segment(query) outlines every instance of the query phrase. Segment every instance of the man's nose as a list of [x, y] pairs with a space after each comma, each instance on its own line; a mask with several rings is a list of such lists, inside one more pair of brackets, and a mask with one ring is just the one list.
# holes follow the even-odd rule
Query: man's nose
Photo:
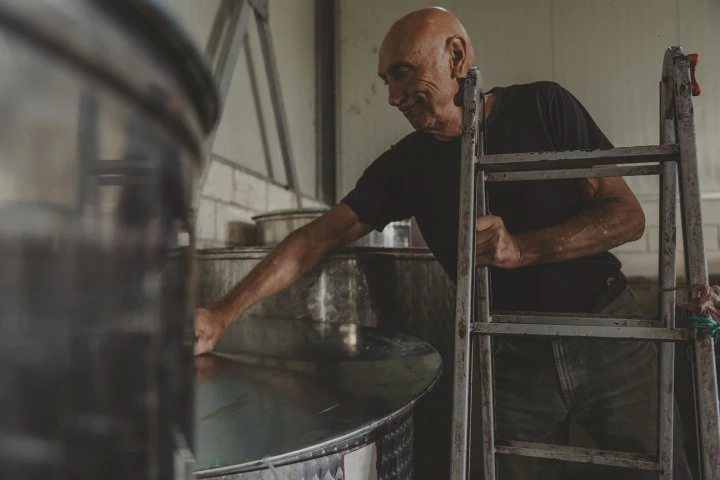
[[405, 96], [404, 90], [398, 86], [393, 82], [389, 82], [388, 87], [388, 101], [391, 106], [396, 107], [402, 104]]

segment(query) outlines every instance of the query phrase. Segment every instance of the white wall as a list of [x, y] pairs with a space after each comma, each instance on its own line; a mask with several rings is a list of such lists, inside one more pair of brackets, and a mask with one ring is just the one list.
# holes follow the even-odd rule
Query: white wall
[[[260, 110], [268, 137], [269, 151], [264, 151], [257, 111], [253, 98], [247, 61], [244, 51], [238, 60], [212, 151], [207, 181], [203, 190], [197, 217], [197, 232], [200, 246], [221, 246], [232, 241], [233, 224], [237, 222], [252, 223], [251, 216], [271, 210], [297, 208], [295, 195], [285, 188], [286, 180], [255, 21], [251, 18], [248, 38], [260, 93]], [[314, 0], [271, 0], [270, 4], [270, 26], [289, 130], [290, 144], [294, 154], [300, 190], [306, 197], [315, 197], [316, 162], [315, 129], [315, 83]], [[165, 0], [203, 52], [220, 2], [216, 0]], [[303, 206], [318, 206], [322, 204], [309, 198], [305, 198]], [[273, 172], [272, 179], [267, 165], [269, 160]]]
[[[614, 144], [620, 146], [658, 143], [658, 86], [665, 47], [679, 43], [687, 53], [697, 51], [702, 54], [697, 74], [704, 93], [695, 99], [695, 107], [700, 174], [704, 198], [705, 243], [712, 271], [720, 273], [720, 246], [718, 242], [720, 219], [720, 77], [720, 2], [713, 0], [508, 0], [500, 2], [485, 0], [449, 0], [440, 4], [459, 16], [473, 40], [486, 87], [552, 79], [566, 87], [582, 101]], [[350, 190], [363, 170], [379, 154], [411, 130], [401, 114], [387, 105], [385, 88], [376, 75], [377, 49], [387, 29], [395, 19], [415, 9], [439, 4], [424, 0], [366, 1], [339, 0], [339, 189], [340, 196]], [[655, 275], [657, 268], [657, 178], [649, 177], [628, 180], [647, 212], [648, 233], [639, 241], [619, 248], [617, 252], [629, 274]]]

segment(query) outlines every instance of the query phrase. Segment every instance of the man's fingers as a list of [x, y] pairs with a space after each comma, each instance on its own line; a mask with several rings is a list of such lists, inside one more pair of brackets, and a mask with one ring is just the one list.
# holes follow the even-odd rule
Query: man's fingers
[[194, 355], [201, 355], [210, 351], [212, 348], [211, 342], [207, 339], [202, 337], [197, 339], [194, 345]]
[[476, 266], [494, 265], [495, 254], [493, 250], [476, 250]]
[[494, 216], [486, 215], [484, 216], [480, 216], [476, 218], [476, 231], [480, 231], [498, 227], [500, 225], [499, 218]]

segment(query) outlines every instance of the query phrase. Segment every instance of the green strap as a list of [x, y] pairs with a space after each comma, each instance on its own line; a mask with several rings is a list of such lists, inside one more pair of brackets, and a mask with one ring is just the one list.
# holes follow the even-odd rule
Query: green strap
[[694, 329], [705, 329], [709, 330], [715, 343], [720, 339], [720, 324], [716, 320], [709, 316], [701, 316], [693, 315], [688, 318], [689, 323], [687, 328]]

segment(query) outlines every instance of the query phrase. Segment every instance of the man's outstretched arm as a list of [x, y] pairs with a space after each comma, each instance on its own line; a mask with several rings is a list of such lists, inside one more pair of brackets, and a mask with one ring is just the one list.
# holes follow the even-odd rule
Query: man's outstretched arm
[[197, 309], [195, 318], [195, 354], [207, 353], [213, 349], [229, 325], [253, 305], [270, 296], [290, 286], [304, 274], [316, 266], [327, 253], [336, 248], [355, 241], [370, 232], [372, 228], [362, 223], [354, 212], [346, 205], [341, 203], [321, 217], [291, 233], [258, 264], [248, 275], [226, 294], [209, 307]]

